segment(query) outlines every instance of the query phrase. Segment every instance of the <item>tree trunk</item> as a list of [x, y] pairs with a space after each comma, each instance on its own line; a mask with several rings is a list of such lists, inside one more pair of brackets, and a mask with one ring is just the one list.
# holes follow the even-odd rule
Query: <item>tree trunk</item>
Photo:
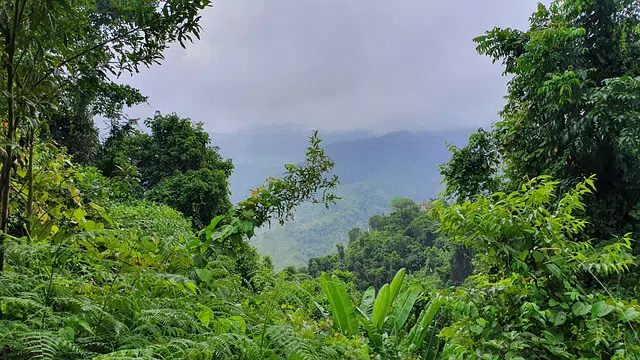
[[27, 180], [28, 182], [28, 191], [26, 208], [27, 214], [27, 221], [31, 221], [33, 213], [33, 171], [34, 153], [35, 133], [35, 129], [29, 130], [28, 141], [29, 151]]
[[8, 144], [5, 148], [5, 158], [0, 176], [0, 274], [4, 269], [5, 246], [8, 228], [9, 212], [9, 189], [11, 181], [11, 174], [13, 162], [13, 149], [12, 144], [15, 137], [16, 129], [14, 102], [14, 66], [15, 44], [19, 21], [19, 0], [14, 4], [13, 10], [14, 14], [12, 27], [8, 27], [5, 34], [6, 52], [6, 63], [4, 64], [7, 74], [6, 88], [7, 94], [7, 125], [6, 139]]
[[452, 280], [456, 285], [460, 285], [468, 277], [473, 273], [473, 269], [472, 260], [474, 254], [472, 249], [464, 246], [456, 247], [452, 261], [451, 266], [451, 274]]

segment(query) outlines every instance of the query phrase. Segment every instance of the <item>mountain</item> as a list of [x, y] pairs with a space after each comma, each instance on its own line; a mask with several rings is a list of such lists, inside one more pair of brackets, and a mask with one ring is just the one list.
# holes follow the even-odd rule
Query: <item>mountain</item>
[[[321, 134], [326, 152], [336, 163], [334, 172], [340, 179], [341, 185], [336, 192], [342, 199], [328, 209], [318, 205], [306, 204], [297, 209], [294, 220], [282, 226], [275, 224], [270, 228], [259, 230], [252, 242], [261, 253], [271, 256], [278, 269], [289, 265], [304, 266], [309, 257], [323, 255], [333, 251], [337, 242], [346, 242], [348, 230], [356, 226], [365, 226], [369, 216], [386, 212], [389, 200], [398, 197], [407, 197], [420, 202], [434, 196], [442, 190], [438, 166], [449, 159], [450, 154], [446, 146], [447, 142], [458, 145], [466, 143], [467, 133], [396, 132], [377, 136], [361, 130], [347, 133], [329, 133]], [[213, 134], [214, 144], [219, 147], [222, 155], [233, 159], [235, 169], [231, 181], [232, 201], [236, 202], [244, 199], [250, 190], [262, 184], [267, 177], [282, 173], [285, 163], [295, 163], [302, 160], [310, 133], [299, 129], [283, 127], [273, 128], [264, 127], [228, 134]]]

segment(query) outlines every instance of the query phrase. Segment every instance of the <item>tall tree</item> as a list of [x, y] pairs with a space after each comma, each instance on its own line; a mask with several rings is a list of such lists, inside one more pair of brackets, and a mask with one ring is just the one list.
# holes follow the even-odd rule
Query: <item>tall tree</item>
[[131, 1], [85, 0], [60, 1], [54, 0], [4, 0], [0, 5], [0, 78], [3, 84], [4, 101], [0, 109], [0, 118], [7, 120], [1, 131], [2, 155], [2, 168], [0, 175], [0, 272], [4, 263], [4, 253], [3, 246], [6, 235], [9, 216], [9, 201], [14, 165], [22, 149], [17, 141], [38, 123], [35, 119], [54, 108], [63, 94], [64, 84], [89, 72], [97, 72], [102, 79], [108, 79], [108, 74], [118, 75], [124, 72], [137, 72], [139, 67], [159, 62], [163, 57], [162, 53], [173, 42], [184, 43], [199, 35], [199, 11], [208, 5], [208, 0], [189, 1], [181, 0], [147, 0]]
[[506, 75], [510, 75], [508, 102], [501, 114], [503, 119], [496, 124], [493, 134], [496, 146], [503, 160], [504, 169], [513, 190], [530, 178], [543, 174], [550, 175], [560, 181], [559, 191], [566, 191], [593, 174], [597, 177], [596, 186], [598, 190], [587, 202], [587, 213], [597, 235], [606, 237], [613, 233], [640, 230], [640, 124], [640, 13], [637, 0], [602, 0], [596, 1], [566, 0], [555, 1], [548, 7], [540, 5], [531, 18], [529, 31], [496, 28], [476, 39], [479, 52], [503, 63]]
[[124, 106], [131, 106], [145, 102], [146, 98], [138, 90], [127, 85], [114, 84], [110, 81], [89, 74], [77, 79], [72, 83], [68, 83], [56, 109], [46, 116], [48, 132], [50, 137], [59, 144], [66, 147], [69, 153], [74, 156], [74, 160], [84, 165], [95, 163], [98, 159], [101, 147], [98, 128], [94, 125], [94, 117], [99, 115], [111, 121], [120, 121]]
[[105, 143], [104, 155], [101, 164], [104, 174], [111, 175], [116, 167], [126, 161], [139, 169], [141, 182], [148, 191], [146, 195], [149, 199], [169, 205], [191, 218], [196, 228], [200, 228], [208, 223], [214, 216], [226, 213], [230, 207], [228, 181], [234, 166], [230, 160], [224, 160], [220, 155], [217, 147], [212, 147], [209, 134], [204, 130], [202, 123], [193, 123], [189, 118], [181, 118], [175, 114], [163, 115], [157, 112], [154, 117], [146, 120], [145, 125], [152, 130], [150, 135], [135, 128], [133, 123], [114, 124], [111, 134]]

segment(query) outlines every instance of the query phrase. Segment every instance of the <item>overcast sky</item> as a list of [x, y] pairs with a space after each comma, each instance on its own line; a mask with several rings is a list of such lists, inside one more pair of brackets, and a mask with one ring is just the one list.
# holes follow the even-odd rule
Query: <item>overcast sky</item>
[[303, 128], [316, 128], [328, 131], [364, 129], [380, 133], [398, 130], [467, 130], [496, 121], [506, 89], [499, 64], [492, 65], [490, 59], [476, 54], [472, 38], [495, 26], [525, 28], [537, 1], [533, 0], [214, 0], [214, 6], [203, 13], [201, 39], [184, 50], [178, 47], [167, 52], [163, 63], [124, 81], [137, 87], [150, 98], [149, 105], [128, 110], [131, 117], [148, 117], [155, 111], [173, 112], [205, 123], [209, 132], [229, 132], [242, 128], [271, 124], [290, 124]]

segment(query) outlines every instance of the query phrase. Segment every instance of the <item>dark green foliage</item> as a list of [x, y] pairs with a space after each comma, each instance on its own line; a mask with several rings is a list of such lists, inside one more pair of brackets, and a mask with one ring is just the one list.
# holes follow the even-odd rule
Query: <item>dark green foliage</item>
[[132, 164], [140, 169], [144, 186], [152, 187], [168, 177], [204, 168], [214, 171], [222, 171], [228, 178], [233, 168], [231, 161], [221, 159], [217, 148], [211, 146], [211, 141], [209, 135], [203, 128], [203, 123], [195, 123], [187, 118], [181, 118], [174, 113], [164, 116], [157, 112], [154, 117], [145, 120], [145, 125], [151, 129], [151, 135], [140, 133], [129, 141], [130, 152], [126, 154], [131, 160]]
[[636, 231], [638, 205], [640, 201], [640, 168], [637, 135], [640, 129], [636, 120], [640, 111], [639, 83], [640, 65], [639, 27], [640, 21], [637, 1], [615, 0], [591, 1], [571, 0], [554, 2], [548, 7], [540, 5], [531, 18], [531, 28], [526, 32], [497, 28], [476, 39], [479, 52], [505, 64], [505, 74], [512, 76], [509, 86], [508, 102], [502, 113], [503, 120], [497, 123], [493, 135], [495, 146], [503, 160], [504, 172], [511, 181], [510, 188], [514, 189], [531, 178], [540, 175], [550, 175], [560, 181], [560, 191], [566, 191], [595, 173], [598, 192], [587, 200], [587, 213], [595, 235], [606, 237], [617, 232]]
[[332, 270], [346, 270], [352, 272], [356, 280], [356, 286], [359, 290], [363, 290], [370, 286], [377, 288], [390, 281], [398, 270], [404, 268], [411, 272], [417, 272], [423, 269], [424, 274], [435, 275], [445, 281], [449, 278], [447, 272], [450, 255], [447, 244], [437, 240], [435, 235], [436, 225], [427, 213], [411, 200], [407, 199], [394, 199], [389, 206], [394, 210], [388, 215], [375, 215], [369, 219], [370, 230], [366, 232], [356, 227], [349, 232], [348, 243], [342, 260], [338, 253], [309, 259], [307, 270], [313, 277], [317, 276], [322, 272], [328, 272]]
[[222, 171], [218, 171], [214, 172], [208, 168], [204, 168], [166, 178], [148, 191], [145, 196], [150, 200], [166, 204], [192, 218], [195, 227], [200, 228], [208, 222], [217, 214], [221, 214], [228, 210], [231, 204], [228, 200], [228, 192], [226, 186], [219, 186], [227, 183], [227, 175]]
[[467, 286], [451, 290], [449, 304], [454, 321], [440, 333], [446, 340], [443, 353], [445, 358], [465, 359], [470, 357], [536, 359], [558, 358], [575, 359], [593, 358], [636, 359], [640, 354], [639, 340], [635, 329], [640, 323], [640, 309], [636, 300], [605, 286], [606, 278], [623, 278], [638, 262], [631, 254], [631, 241], [628, 235], [608, 243], [586, 240], [585, 236], [587, 224], [578, 214], [585, 209], [581, 199], [592, 194], [594, 181], [590, 178], [556, 200], [554, 194], [560, 183], [541, 177], [523, 185], [520, 190], [509, 194], [501, 193], [457, 205], [445, 206], [440, 202], [435, 204], [433, 214], [442, 221], [441, 230], [450, 236], [453, 242], [473, 247], [476, 251], [477, 274], [467, 280]]
[[189, 119], [184, 119], [174, 114], [164, 116], [157, 112], [154, 117], [146, 120], [144, 124], [152, 130], [150, 135], [135, 129], [135, 122], [113, 123], [110, 136], [105, 142], [101, 164], [102, 168], [106, 175], [116, 176], [132, 164], [139, 173], [138, 177], [142, 185], [147, 191], [145, 195], [148, 199], [169, 205], [192, 219], [194, 227], [201, 228], [217, 215], [226, 213], [231, 205], [229, 199], [228, 180], [233, 168], [231, 161], [222, 159], [216, 147], [211, 147], [209, 134], [203, 130], [202, 123], [194, 123]]
[[499, 158], [492, 142], [491, 134], [480, 128], [477, 133], [471, 135], [466, 146], [461, 148], [451, 145], [448, 147], [452, 153], [451, 159], [440, 167], [440, 173], [444, 177], [446, 187], [444, 195], [456, 201], [464, 201], [472, 198], [477, 195], [491, 193], [498, 189], [497, 171], [496, 167], [498, 164]]
[[74, 156], [74, 160], [82, 164], [94, 164], [98, 161], [101, 148], [98, 131], [94, 124], [94, 117], [100, 115], [115, 121], [120, 119], [123, 106], [130, 106], [144, 102], [146, 98], [137, 91], [129, 86], [119, 85], [107, 82], [105, 80], [89, 76], [85, 76], [68, 86], [63, 103], [47, 117], [48, 121], [47, 126], [51, 139], [68, 149], [69, 153]]

